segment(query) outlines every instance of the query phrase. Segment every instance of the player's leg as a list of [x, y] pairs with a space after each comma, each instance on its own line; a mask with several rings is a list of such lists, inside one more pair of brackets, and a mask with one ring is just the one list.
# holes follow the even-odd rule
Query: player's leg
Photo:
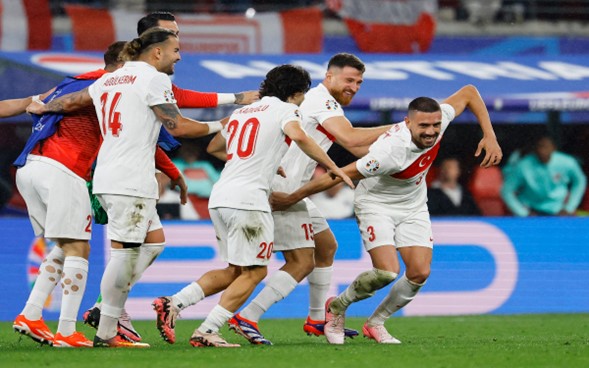
[[[413, 299], [429, 277], [432, 257], [433, 241], [431, 229], [431, 223], [426, 209], [417, 213], [397, 225], [396, 239], [399, 253], [406, 267], [405, 273], [393, 286], [387, 295], [369, 318], [364, 326], [363, 331], [366, 336], [375, 340], [380, 343], [400, 343], [400, 341], [391, 336], [384, 327], [385, 321], [394, 313], [405, 306]], [[418, 243], [421, 246], [413, 246]]]
[[257, 323], [265, 312], [273, 305], [288, 296], [296, 286], [314, 269], [314, 246], [311, 220], [305, 206], [298, 211], [284, 211], [273, 213], [274, 225], [274, 251], [282, 252], [285, 259], [285, 264], [266, 279], [264, 288], [234, 319], [230, 320], [230, 327], [237, 328], [231, 323], [238, 323], [242, 319], [250, 323]]
[[92, 347], [92, 341], [88, 340], [81, 332], [77, 332], [76, 323], [77, 317], [87, 284], [89, 263], [88, 260], [90, 250], [90, 246], [87, 240], [81, 240], [59, 239], [58, 244], [64, 250], [65, 258], [61, 283], [63, 291], [61, 303], [61, 308], [58, 327], [53, 346], [58, 347]]
[[[151, 303], [156, 313], [157, 328], [160, 332], [161, 337], [168, 343], [175, 343], [175, 323], [180, 311], [199, 302], [207, 296], [215, 294], [226, 289], [241, 273], [241, 267], [229, 264], [227, 268], [221, 269], [211, 270], [202, 275], [198, 280], [188, 285], [172, 296], [165, 296], [157, 298]], [[221, 258], [227, 260], [227, 247], [228, 229], [217, 209], [211, 209], [210, 212], [213, 224], [218, 240]]]
[[147, 233], [149, 222], [155, 212], [155, 199], [115, 195], [98, 195], [99, 199], [107, 211], [109, 219], [108, 236], [111, 240], [111, 257], [105, 269], [101, 283], [101, 292], [103, 299], [100, 322], [94, 341], [94, 347], [148, 347], [148, 344], [125, 342], [117, 333], [118, 320], [122, 313], [127, 298], [135, 267], [139, 254], [139, 247], [143, 242]]
[[358, 215], [358, 222], [364, 246], [371, 258], [373, 268], [358, 275], [352, 283], [341, 293], [337, 297], [329, 299], [326, 305], [326, 318], [325, 335], [328, 341], [333, 344], [342, 344], [344, 335], [343, 326], [346, 310], [351, 304], [372, 296], [378, 290], [388, 285], [395, 280], [399, 272], [399, 263], [395, 248], [393, 244], [395, 231], [394, 222], [391, 217], [373, 214]]
[[[248, 211], [220, 208], [218, 214], [228, 230], [225, 243], [227, 248], [221, 252], [223, 257], [229, 264], [241, 266], [241, 274], [230, 284], [222, 295], [218, 305], [211, 311], [205, 320], [192, 336], [190, 342], [193, 346], [200, 347], [204, 346], [227, 347], [238, 346], [240, 345], [229, 344], [223, 340], [219, 343], [219, 330], [243, 304], [267, 274], [267, 266], [272, 253], [274, 234], [274, 226], [272, 216], [269, 212], [253, 211]], [[236, 330], [254, 344], [272, 344], [258, 333], [254, 335], [250, 331], [240, 329]], [[246, 234], [242, 229], [252, 229]], [[214, 222], [220, 218], [213, 218]]]
[[[37, 342], [52, 344], [54, 336], [43, 320], [42, 313], [45, 302], [61, 279], [65, 257], [65, 253], [59, 246], [55, 246], [43, 261], [39, 269], [39, 273], [23, 310], [17, 317], [12, 325], [15, 331], [28, 336]], [[61, 171], [48, 163], [37, 160], [28, 160], [26, 165], [17, 170], [16, 183], [19, 191], [23, 197], [27, 206], [27, 210], [36, 236], [44, 236], [48, 217], [48, 208], [52, 188], [59, 188]]]

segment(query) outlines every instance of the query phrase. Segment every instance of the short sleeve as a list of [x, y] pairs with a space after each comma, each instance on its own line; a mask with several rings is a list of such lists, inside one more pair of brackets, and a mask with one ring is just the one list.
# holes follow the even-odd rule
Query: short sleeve
[[147, 96], [147, 100], [148, 106], [153, 106], [163, 104], [176, 104], [176, 100], [173, 93], [171, 81], [167, 75], [162, 73], [157, 73], [151, 80], [148, 86]]
[[356, 169], [365, 177], [395, 174], [401, 170], [401, 165], [404, 160], [403, 156], [405, 151], [400, 147], [391, 146], [389, 141], [386, 139], [380, 139], [371, 146], [368, 154], [356, 161]]
[[104, 76], [98, 79], [88, 87], [88, 92], [91, 98], [94, 99], [98, 92], [97, 89], [104, 77]]
[[286, 104], [286, 108], [283, 110], [282, 117], [280, 123], [281, 129], [284, 130], [285, 125], [290, 122], [295, 121], [299, 122], [302, 127], [302, 115], [301, 111], [296, 105], [292, 104]]
[[441, 104], [440, 106], [442, 114], [442, 132], [445, 131], [448, 126], [453, 119], [454, 121], [455, 115], [455, 110], [452, 105], [448, 104]]

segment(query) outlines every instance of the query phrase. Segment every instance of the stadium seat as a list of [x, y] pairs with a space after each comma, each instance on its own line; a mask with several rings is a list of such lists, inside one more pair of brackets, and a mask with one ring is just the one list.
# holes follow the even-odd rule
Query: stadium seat
[[482, 168], [477, 166], [473, 171], [469, 184], [469, 190], [484, 216], [504, 216], [508, 214], [506, 207], [501, 197], [500, 193], [503, 182], [501, 170], [495, 166], [488, 168]]

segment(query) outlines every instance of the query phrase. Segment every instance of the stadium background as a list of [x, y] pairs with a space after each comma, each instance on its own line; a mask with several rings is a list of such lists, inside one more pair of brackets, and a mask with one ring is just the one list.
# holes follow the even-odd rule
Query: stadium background
[[[133, 37], [135, 23], [145, 11], [172, 9], [179, 18], [184, 50], [174, 80], [180, 87], [206, 91], [232, 92], [256, 88], [264, 74], [273, 64], [289, 62], [301, 64], [311, 71], [315, 84], [321, 80], [325, 65], [332, 53], [345, 51], [357, 53], [368, 65], [364, 85], [346, 114], [354, 124], [368, 126], [400, 121], [407, 101], [422, 94], [441, 99], [468, 82], [478, 86], [488, 106], [506, 158], [516, 149], [525, 148], [536, 135], [548, 130], [563, 150], [578, 157], [587, 173], [589, 126], [589, 26], [589, 1], [503, 1], [503, 6], [489, 19], [471, 19], [460, 1], [423, 1], [431, 6], [413, 11], [415, 24], [389, 22], [385, 28], [365, 26], [361, 29], [382, 32], [367, 39], [382, 41], [364, 43], [355, 20], [341, 10], [354, 1], [291, 1], [288, 7], [277, 1], [149, 1], [83, 1], [1, 0], [0, 77], [0, 99], [28, 96], [51, 88], [64, 76], [100, 67], [103, 44]], [[487, 185], [478, 198], [489, 203], [489, 213], [505, 216], [457, 219], [439, 218], [434, 220], [436, 247], [430, 280], [416, 300], [401, 312], [405, 315], [552, 313], [589, 312], [589, 261], [587, 217], [517, 219], [496, 210], [494, 192], [501, 183], [493, 182], [488, 173], [478, 171], [473, 153], [479, 138], [477, 125], [468, 113], [449, 128], [438, 159], [457, 155], [467, 169], [464, 183], [476, 188], [475, 177]], [[167, 249], [131, 292], [128, 310], [134, 318], [152, 318], [149, 302], [156, 296], [173, 292], [219, 262], [209, 221], [165, 221]], [[17, 192], [12, 194], [0, 217], [0, 264], [3, 270], [0, 321], [11, 321], [25, 302], [38, 265], [50, 244], [34, 238]], [[343, 290], [358, 271], [369, 267], [354, 220], [330, 221], [340, 243], [332, 292]], [[0, 159], [2, 177], [12, 184], [14, 172], [9, 165], [21, 150], [30, 128], [28, 116], [0, 120]], [[95, 225], [92, 243], [90, 278], [82, 310], [91, 306], [97, 293], [108, 250], [102, 227]], [[271, 317], [302, 317], [306, 315], [307, 291], [305, 283], [267, 313]], [[226, 115], [231, 108], [184, 111], [188, 116], [208, 120]], [[217, 299], [208, 300], [182, 313], [184, 318], [202, 318]], [[366, 316], [377, 303], [378, 297], [353, 305], [349, 315]], [[58, 318], [59, 292], [48, 301], [46, 319], [54, 320]], [[342, 165], [352, 158], [336, 148], [331, 152]], [[214, 29], [215, 37], [197, 38], [203, 28]], [[385, 0], [371, 0], [372, 5], [387, 9]], [[434, 28], [425, 27], [423, 21], [429, 15], [434, 21]], [[407, 36], [387, 40], [388, 31]], [[589, 200], [585, 200], [580, 212], [589, 210]], [[274, 259], [272, 267], [280, 266], [280, 258]], [[203, 19], [202, 11], [212, 11]], [[301, 32], [301, 18], [306, 22]]]

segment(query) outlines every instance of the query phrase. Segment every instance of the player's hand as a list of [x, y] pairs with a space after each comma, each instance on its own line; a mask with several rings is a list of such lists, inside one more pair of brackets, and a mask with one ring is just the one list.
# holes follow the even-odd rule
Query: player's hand
[[350, 188], [354, 189], [356, 187], [355, 186], [351, 179], [339, 168], [338, 168], [334, 170], [329, 170], [328, 173], [331, 177], [333, 179], [337, 178], [335, 177], [340, 177]]
[[184, 206], [187, 202], [187, 185], [182, 175], [181, 175], [175, 180], [171, 180], [170, 183], [170, 188], [174, 190], [177, 186], [180, 190], [180, 202]]
[[269, 198], [269, 202], [273, 211], [282, 211], [286, 210], [290, 207], [296, 202], [290, 198], [289, 194], [282, 192], [272, 192]]
[[246, 105], [247, 105], [259, 100], [259, 91], [255, 91], [251, 90], [253, 91], [248, 91], [240, 92], [235, 94], [235, 104]]
[[26, 108], [26, 112], [30, 114], [34, 114], [41, 115], [45, 112], [45, 107], [44, 103], [40, 101], [38, 102], [36, 101], [32, 101]]
[[277, 170], [277, 174], [284, 178], [288, 177], [287, 176], [285, 171], [283, 167], [281, 166], [279, 166]]
[[483, 137], [479, 143], [477, 149], [475, 153], [475, 157], [479, 157], [483, 150], [485, 151], [485, 156], [479, 166], [487, 168], [494, 165], [498, 165], [501, 161], [503, 156], [502, 151], [495, 137]]

